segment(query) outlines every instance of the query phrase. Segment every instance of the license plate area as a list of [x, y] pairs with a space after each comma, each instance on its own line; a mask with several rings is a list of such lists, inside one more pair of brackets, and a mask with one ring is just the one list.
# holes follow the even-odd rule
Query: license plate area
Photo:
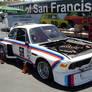
[[82, 80], [91, 78], [92, 76], [92, 72], [91, 74], [92, 70], [91, 68], [91, 70], [87, 70], [80, 73], [80, 77]]
[[76, 86], [84, 84], [88, 82], [92, 81], [92, 68], [86, 70], [85, 71], [74, 74], [74, 85]]

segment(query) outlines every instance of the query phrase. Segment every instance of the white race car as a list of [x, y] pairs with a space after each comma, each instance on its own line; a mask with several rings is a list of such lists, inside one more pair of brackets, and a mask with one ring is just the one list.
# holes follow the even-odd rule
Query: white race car
[[45, 80], [53, 78], [55, 82], [56, 82], [61, 85], [66, 86], [76, 86], [81, 85], [88, 82], [92, 81], [92, 42], [82, 40], [74, 38], [65, 37], [54, 25], [48, 24], [26, 24], [28, 25], [23, 25], [12, 28], [9, 33], [8, 36], [3, 39], [0, 39], [0, 53], [4, 53], [2, 54], [7, 58], [17, 58], [34, 65], [32, 66], [36, 66], [37, 70], [38, 73], [41, 78]]

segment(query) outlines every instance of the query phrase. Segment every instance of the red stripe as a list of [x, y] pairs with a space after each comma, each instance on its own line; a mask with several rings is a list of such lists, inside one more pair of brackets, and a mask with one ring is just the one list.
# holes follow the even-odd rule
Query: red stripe
[[7, 42], [10, 43], [20, 46], [27, 48], [28, 47], [20, 44], [18, 44], [13, 42], [5, 41], [3, 42]]
[[34, 48], [30, 48], [32, 49], [42, 53], [46, 54], [59, 59], [60, 61], [61, 59], [61, 58], [57, 56], [51, 54], [47, 52], [42, 51]]
[[[53, 63], [51, 67], [55, 66], [58, 61], [62, 59], [61, 58], [57, 56], [51, 54], [47, 52], [42, 51], [31, 47], [28, 48], [31, 49], [32, 49], [45, 54], [49, 55], [58, 59], [58, 60]], [[20, 46], [27, 48], [28, 47], [20, 44], [14, 43], [16, 42], [3, 41], [6, 42], [10, 43]], [[23, 58], [24, 58], [24, 57], [23, 56]], [[25, 57], [25, 59], [26, 59], [26, 58]]]
[[[61, 58], [57, 56], [50, 54], [50, 53], [39, 50], [38, 50], [34, 48], [29, 47], [29, 49], [32, 49], [37, 51], [40, 52], [44, 53], [51, 56], [59, 59], [60, 61]], [[19, 44], [7, 41], [3, 41], [6, 42], [18, 45], [19, 46], [21, 46], [26, 48], [28, 47], [20, 44]]]
[[59, 60], [58, 60], [54, 62], [51, 67], [55, 66], [56, 64]]
[[71, 85], [73, 88], [74, 84], [74, 75], [71, 75]]
[[15, 55], [24, 59], [32, 63], [33, 65], [34, 63], [32, 61], [24, 57], [20, 56], [16, 54]]

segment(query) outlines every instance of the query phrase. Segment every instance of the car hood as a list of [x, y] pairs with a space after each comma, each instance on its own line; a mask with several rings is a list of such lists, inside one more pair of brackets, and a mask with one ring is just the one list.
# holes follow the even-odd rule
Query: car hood
[[60, 40], [52, 42], [40, 44], [42, 45], [49, 49], [53, 51], [55, 51], [64, 55], [68, 57], [74, 58], [75, 57], [76, 57], [90, 53], [92, 53], [92, 42], [87, 41], [75, 38], [67, 38], [69, 39]]

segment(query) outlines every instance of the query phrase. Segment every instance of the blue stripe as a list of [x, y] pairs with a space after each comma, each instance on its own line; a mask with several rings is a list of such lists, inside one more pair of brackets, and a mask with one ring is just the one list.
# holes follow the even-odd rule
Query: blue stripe
[[66, 75], [65, 78], [65, 86], [68, 86], [68, 75]]
[[0, 41], [1, 41], [5, 40], [1, 38]]
[[27, 46], [24, 44], [19, 42], [8, 40], [5, 39], [4, 41], [8, 41], [14, 43], [21, 44], [19, 45]]
[[60, 60], [52, 67], [52, 71], [53, 70], [60, 64], [62, 60]]
[[[37, 47], [30, 45], [29, 46], [29, 47], [43, 51], [51, 54], [61, 58], [62, 59], [64, 59], [64, 57], [60, 55], [56, 54], [53, 52], [46, 50], [42, 48]], [[9, 40], [3, 39], [5, 40], [1, 39], [4, 41], [8, 41], [14, 43], [21, 44], [19, 45], [27, 46], [25, 44], [18, 42]]]
[[17, 42], [13, 40], [14, 41], [5, 39], [0, 39], [0, 41], [6, 41], [19, 44], [25, 46], [27, 46], [25, 44], [18, 42]]
[[[52, 68], [53, 69], [55, 69], [62, 60], [64, 60], [64, 57], [51, 51], [41, 48], [35, 46], [29, 45], [30, 48], [32, 48], [42, 51], [49, 53], [58, 57], [62, 59], [58, 61]], [[10, 42], [21, 45], [26, 46], [24, 43], [22, 43], [10, 40], [5, 39], [1, 39], [2, 41], [6, 41]]]
[[64, 57], [60, 55], [56, 54], [55, 53], [42, 48], [36, 47], [31, 45], [30, 47], [36, 49], [49, 53], [56, 56], [62, 58], [60, 59], [64, 59]]

